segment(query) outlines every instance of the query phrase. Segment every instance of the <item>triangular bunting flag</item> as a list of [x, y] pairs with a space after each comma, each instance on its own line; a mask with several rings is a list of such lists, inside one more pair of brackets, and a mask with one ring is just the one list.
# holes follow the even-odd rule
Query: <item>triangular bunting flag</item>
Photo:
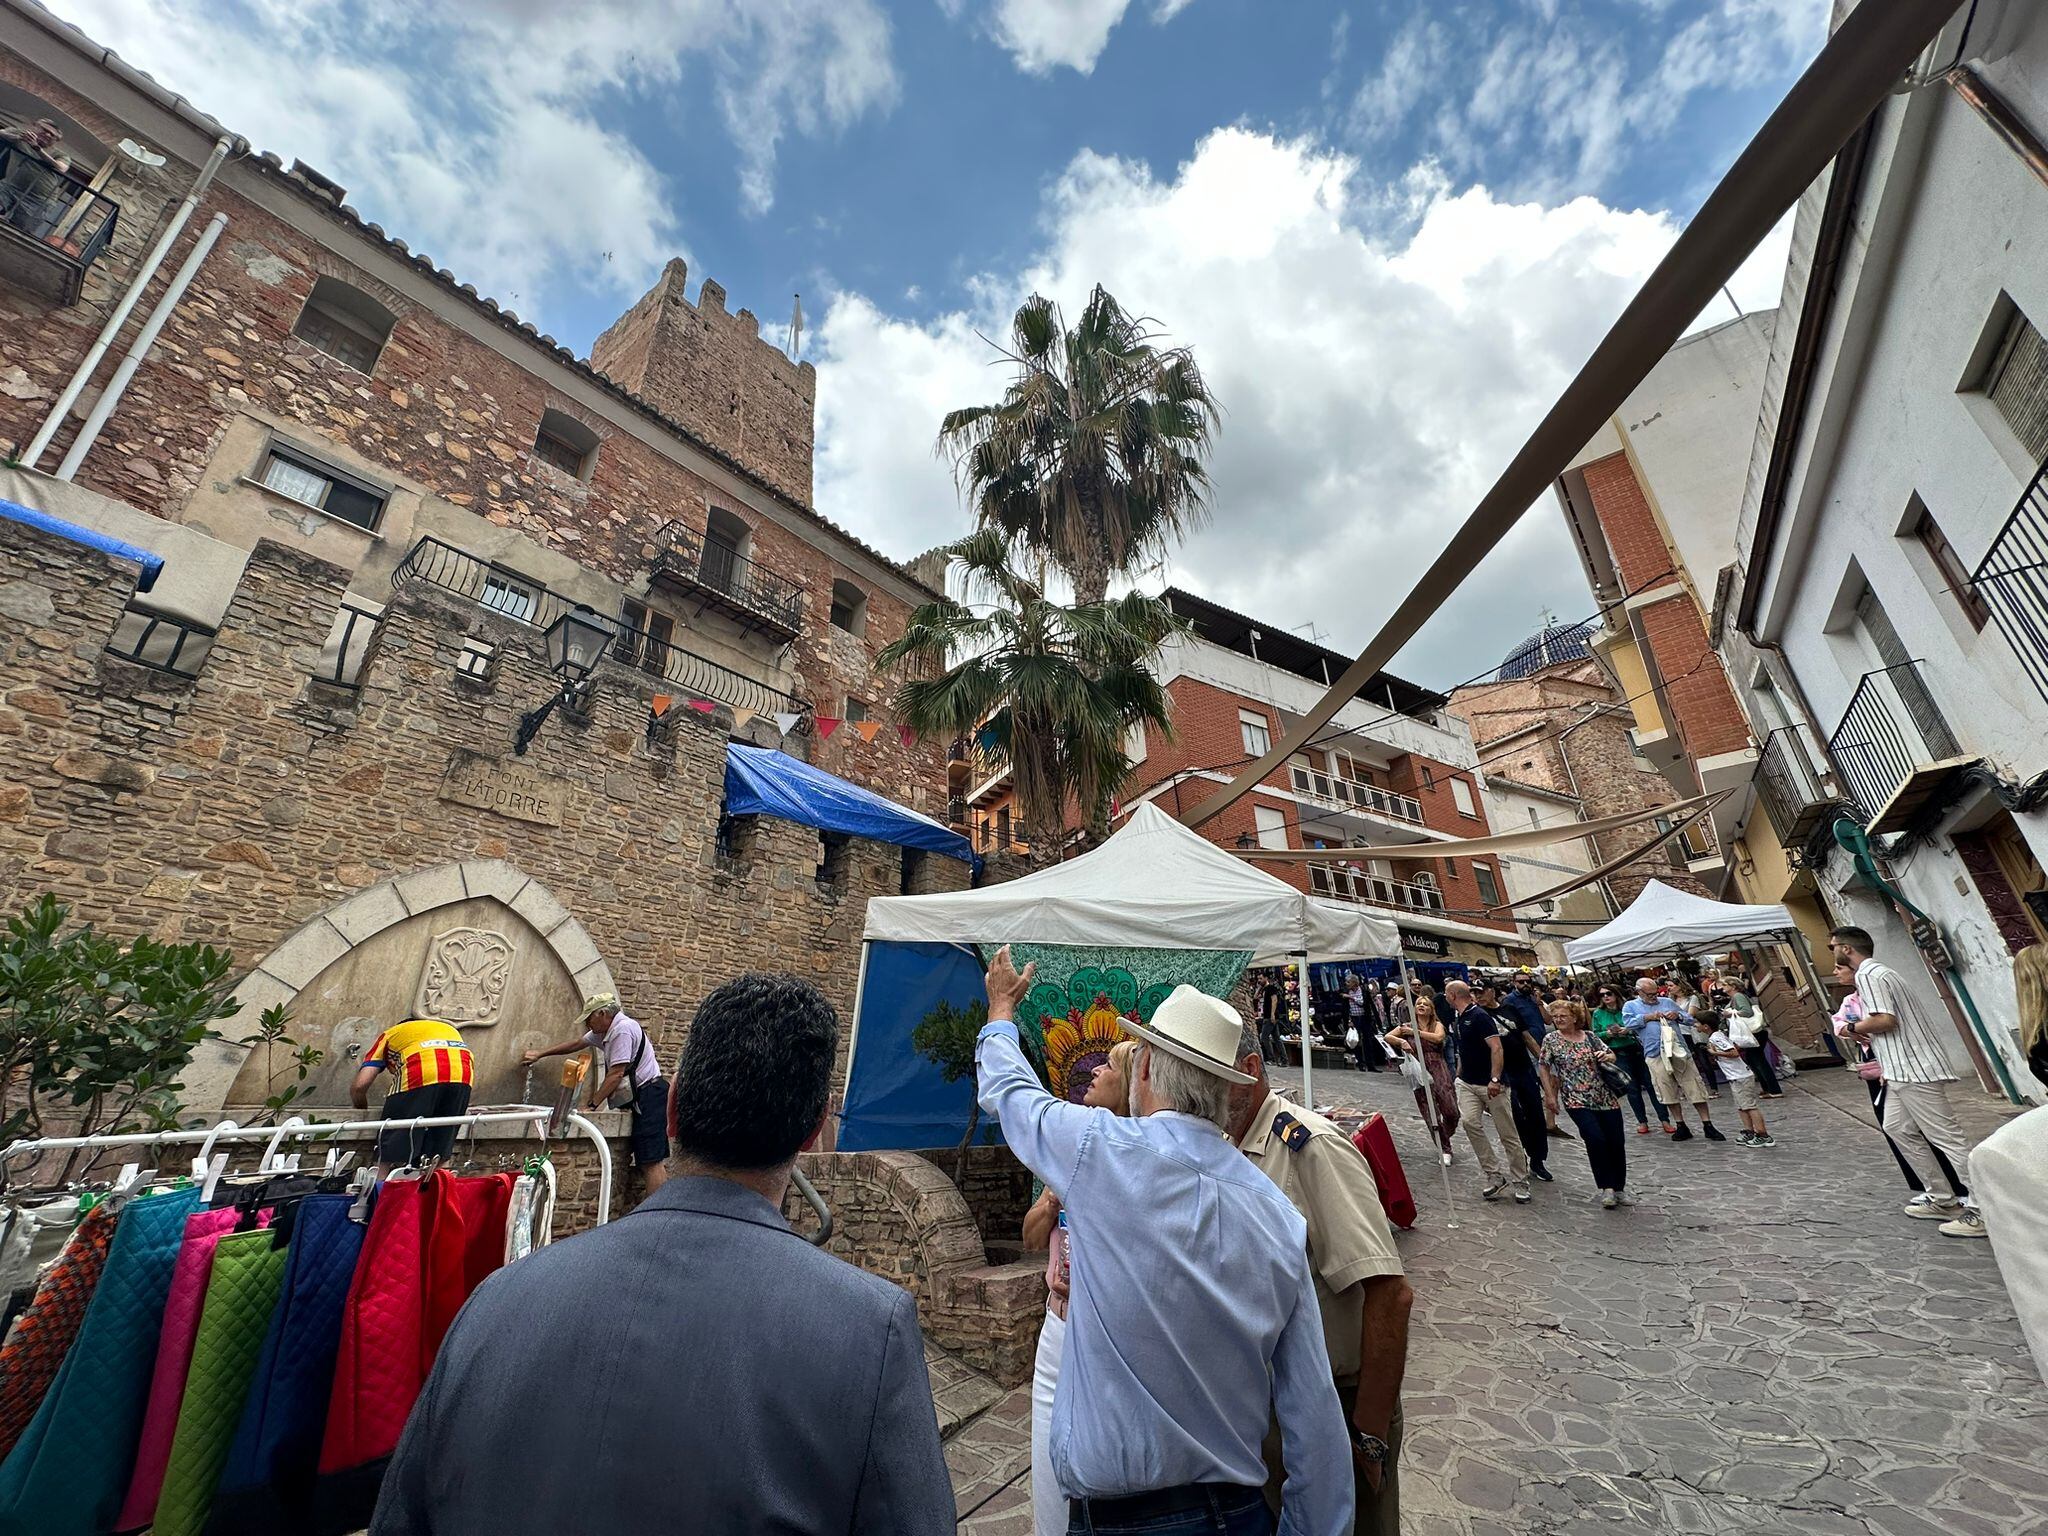
[[916, 738], [916, 734], [912, 728], [907, 725], [898, 725], [898, 731], [899, 739], [903, 747], [907, 749], [912, 746]]
[[688, 703], [688, 707], [701, 713], [709, 714], [715, 712], [716, 706], [713, 701], [702, 699], [690, 699]]
[[813, 718], [820, 740], [829, 740], [834, 732], [842, 722], [839, 717], [815, 716]]
[[772, 716], [780, 733], [787, 736], [802, 719], [801, 713], [778, 712]]
[[873, 743], [880, 729], [880, 722], [871, 720], [866, 720], [853, 723], [853, 727], [865, 743]]
[[734, 707], [734, 726], [736, 730], [743, 730], [753, 719], [757, 718], [758, 712], [746, 709]]
[[673, 696], [657, 694], [652, 697], [650, 706], [652, 715], [658, 719], [665, 715], [674, 702]]

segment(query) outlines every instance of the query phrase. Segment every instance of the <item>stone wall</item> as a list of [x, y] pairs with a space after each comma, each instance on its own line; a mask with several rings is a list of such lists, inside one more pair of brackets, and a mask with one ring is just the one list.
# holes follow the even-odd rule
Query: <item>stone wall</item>
[[[916, 1152], [806, 1153], [798, 1164], [832, 1211], [834, 1227], [828, 1250], [906, 1289], [916, 1301], [926, 1336], [1008, 1387], [1028, 1382], [1046, 1299], [1043, 1259], [989, 1265], [973, 1214], [950, 1178]], [[799, 1232], [815, 1232], [817, 1223], [808, 1206], [793, 1188], [783, 1208]]]
[[[600, 666], [584, 718], [559, 709], [516, 765], [510, 746], [520, 717], [555, 691], [537, 631], [433, 588], [403, 590], [389, 605], [357, 692], [309, 677], [347, 573], [270, 542], [258, 544], [199, 677], [187, 680], [111, 658], [103, 649], [136, 579], [133, 566], [11, 522], [0, 525], [0, 803], [0, 908], [17, 908], [48, 890], [109, 932], [214, 943], [235, 952], [248, 1018], [273, 1001], [291, 1003], [302, 1016], [338, 1017], [348, 1000], [322, 998], [319, 978], [379, 924], [486, 896], [516, 911], [580, 985], [610, 978], [668, 1059], [678, 1051], [692, 1011], [710, 989], [744, 968], [789, 969], [818, 983], [849, 1022], [865, 898], [904, 888], [902, 850], [854, 839], [828, 885], [819, 883], [821, 843], [815, 830], [764, 817], [728, 856], [717, 847], [728, 717], [675, 709], [649, 739], [649, 678], [608, 662]], [[501, 1018], [468, 1031], [482, 1067], [505, 1063], [523, 1038], [562, 1038], [567, 1020]], [[547, 805], [470, 805], [477, 776], [542, 787]], [[963, 888], [966, 865], [934, 856], [916, 864], [917, 889]], [[219, 1102], [241, 1066], [241, 1052], [221, 1050], [194, 1067]], [[458, 678], [456, 660], [470, 639], [495, 648], [488, 680]], [[517, 1100], [509, 1081], [486, 1096]]]
[[956, 1185], [972, 1215], [985, 1251], [992, 1257], [1008, 1257], [1019, 1252], [1022, 1221], [1031, 1203], [1032, 1175], [1005, 1145], [971, 1146], [960, 1179], [953, 1180], [957, 1148], [922, 1149], [917, 1153], [944, 1173]]

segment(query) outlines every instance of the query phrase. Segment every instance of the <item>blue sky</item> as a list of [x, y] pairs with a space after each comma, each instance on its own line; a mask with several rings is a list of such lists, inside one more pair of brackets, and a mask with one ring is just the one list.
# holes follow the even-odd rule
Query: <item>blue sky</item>
[[[932, 442], [940, 412], [1000, 390], [983, 341], [1034, 288], [1073, 306], [1098, 280], [1197, 352], [1224, 404], [1212, 525], [1148, 580], [1176, 579], [1237, 607], [1356, 647], [1507, 458], [1825, 35], [1825, 0], [896, 0], [465, 1], [460, 7], [367, 0], [53, 0], [63, 14], [266, 149], [302, 158], [347, 186], [353, 205], [580, 351], [678, 253], [775, 328], [801, 290], [820, 379], [819, 508], [900, 557], [959, 533], [965, 520]], [[1591, 608], [1554, 508], [1541, 504], [1473, 578], [1475, 600], [1441, 616], [1401, 655], [1400, 670], [1442, 687], [1483, 669], [1550, 610]], [[1775, 302], [1782, 238], [1744, 268], [1737, 296], [1752, 309]]]

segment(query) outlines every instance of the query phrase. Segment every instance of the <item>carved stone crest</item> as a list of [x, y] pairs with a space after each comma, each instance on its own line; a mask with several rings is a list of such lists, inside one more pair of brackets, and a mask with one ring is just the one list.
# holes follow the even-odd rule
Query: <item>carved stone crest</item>
[[516, 948], [502, 932], [466, 926], [447, 929], [432, 938], [419, 990], [418, 1010], [422, 1016], [441, 1019], [461, 1027], [485, 1026], [498, 1022]]

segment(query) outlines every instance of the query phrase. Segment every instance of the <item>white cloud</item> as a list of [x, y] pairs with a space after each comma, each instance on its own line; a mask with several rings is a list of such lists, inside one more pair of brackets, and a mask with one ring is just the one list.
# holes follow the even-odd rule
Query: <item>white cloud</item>
[[[1127, 161], [1081, 154], [1048, 194], [1046, 247], [1023, 271], [983, 277], [961, 309], [921, 324], [891, 317], [859, 293], [834, 296], [819, 328], [820, 510], [904, 554], [959, 535], [967, 520], [933, 440], [944, 410], [998, 397], [1007, 375], [977, 331], [1001, 337], [1017, 300], [1035, 288], [1074, 310], [1095, 281], [1193, 347], [1225, 411], [1213, 461], [1215, 521], [1176, 556], [1170, 577], [1281, 626], [1317, 620], [1340, 649], [1361, 645], [1501, 469], [1677, 234], [1666, 214], [1618, 211], [1585, 197], [1554, 205], [1504, 201], [1480, 187], [1458, 191], [1425, 170], [1390, 188], [1370, 182], [1352, 159], [1313, 143], [1230, 128], [1211, 133], [1169, 180]], [[1585, 588], [1554, 507], [1539, 505], [1402, 656], [1401, 667], [1429, 683], [1450, 684], [1495, 663], [1547, 605], [1570, 610]]]
[[[771, 205], [777, 148], [789, 134], [826, 134], [894, 103], [897, 93], [887, 20], [872, 0], [677, 0], [655, 8], [623, 0], [594, 0], [567, 13], [540, 0], [467, 0], [460, 6], [418, 6], [407, 0], [251, 0], [236, 10], [205, 0], [57, 0], [68, 19], [265, 149], [304, 161], [340, 181], [367, 215], [512, 307], [545, 323], [548, 295], [572, 284], [637, 295], [665, 258], [684, 249], [671, 193], [662, 175], [623, 130], [624, 103], [656, 101], [680, 121], [677, 132], [730, 144], [744, 205], [757, 213]], [[710, 88], [702, 102], [681, 87], [702, 78]]]
[[[1115, 28], [1121, 23], [1133, 0], [991, 0], [986, 17], [987, 30], [1025, 73], [1046, 75], [1063, 66], [1084, 74], [1091, 73]], [[1193, 0], [1153, 0], [1151, 15], [1155, 24], [1165, 25], [1191, 4]], [[966, 0], [938, 0], [946, 16], [956, 18], [966, 9]]]

